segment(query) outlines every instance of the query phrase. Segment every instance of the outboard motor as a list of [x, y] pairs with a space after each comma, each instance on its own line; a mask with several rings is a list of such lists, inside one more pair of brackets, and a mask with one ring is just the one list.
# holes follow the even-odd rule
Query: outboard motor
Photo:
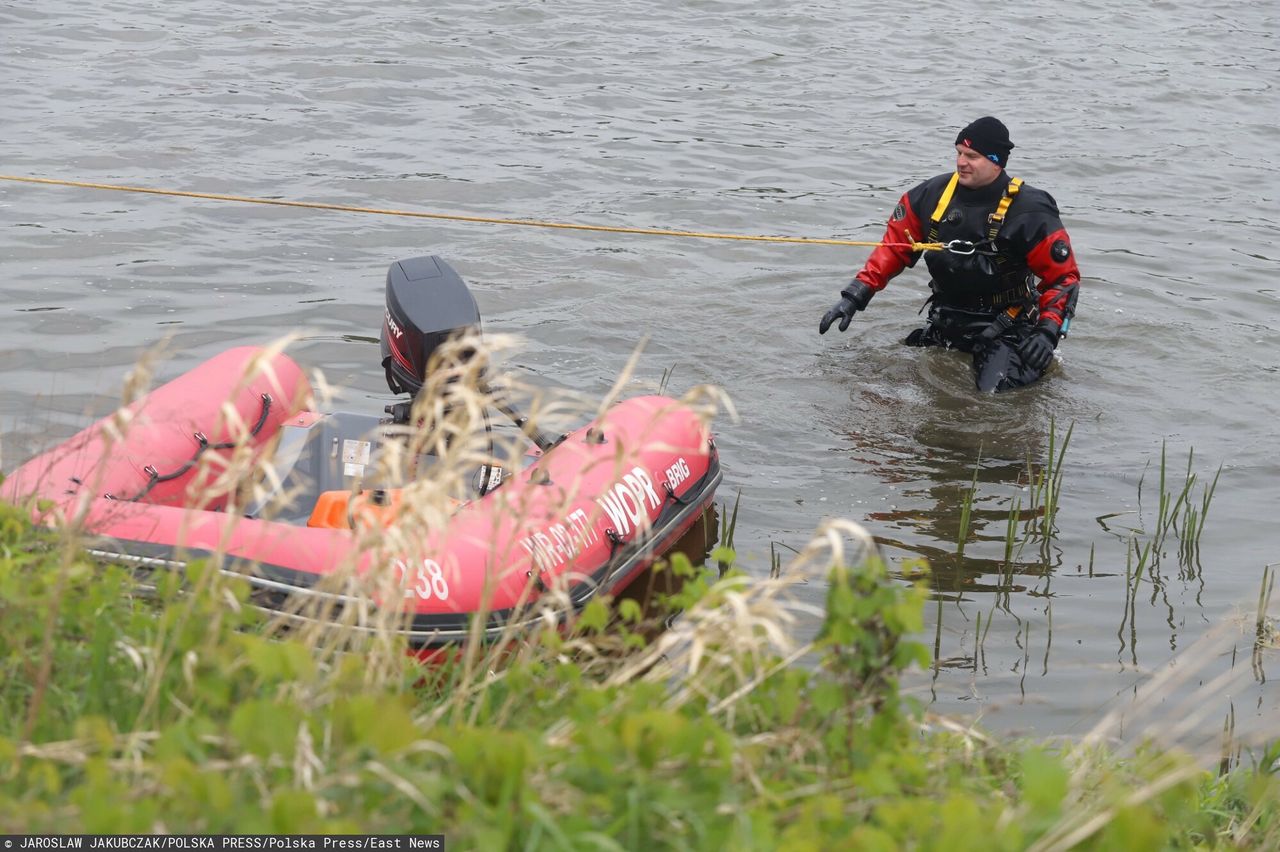
[[480, 332], [481, 320], [476, 301], [456, 271], [438, 256], [424, 256], [395, 262], [389, 268], [386, 284], [384, 321], [380, 338], [382, 359], [388, 385], [392, 393], [407, 393], [415, 396], [425, 384], [431, 355], [451, 337], [468, 332]]
[[[402, 260], [392, 264], [387, 274], [385, 315], [380, 340], [383, 365], [390, 390], [394, 393], [409, 393], [415, 398], [425, 385], [431, 355], [451, 337], [469, 332], [480, 333], [481, 318], [474, 298], [456, 271], [443, 259], [435, 255]], [[543, 434], [509, 402], [488, 387], [493, 406], [509, 417], [542, 449], [547, 450], [562, 438]], [[413, 399], [385, 406], [394, 423], [408, 423]]]

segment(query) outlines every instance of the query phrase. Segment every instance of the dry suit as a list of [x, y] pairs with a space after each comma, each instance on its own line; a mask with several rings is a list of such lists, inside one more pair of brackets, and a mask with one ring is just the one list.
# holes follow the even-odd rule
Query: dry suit
[[[904, 342], [910, 346], [946, 346], [972, 353], [977, 387], [984, 391], [1000, 391], [1037, 381], [1051, 362], [1049, 348], [1056, 346], [1074, 312], [1080, 276], [1068, 234], [1062, 224], [1056, 203], [1049, 193], [1022, 183], [1003, 170], [993, 183], [975, 190], [959, 186], [955, 174], [944, 174], [928, 179], [903, 195], [890, 217], [881, 246], [875, 249], [856, 278], [876, 292], [923, 255], [931, 277], [927, 325], [912, 332]], [[947, 243], [950, 250], [914, 252], [908, 247], [916, 241]], [[1037, 359], [1027, 345], [1031, 336], [1040, 334], [1043, 359]]]

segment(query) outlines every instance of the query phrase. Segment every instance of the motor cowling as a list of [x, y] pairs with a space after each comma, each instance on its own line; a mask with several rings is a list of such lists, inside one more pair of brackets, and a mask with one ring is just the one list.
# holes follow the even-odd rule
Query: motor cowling
[[389, 388], [394, 393], [408, 393], [416, 396], [426, 382], [431, 355], [446, 341], [457, 335], [481, 332], [481, 320], [476, 301], [456, 271], [440, 257], [432, 255], [402, 260], [392, 263], [387, 273], [384, 320], [380, 337], [382, 360]]

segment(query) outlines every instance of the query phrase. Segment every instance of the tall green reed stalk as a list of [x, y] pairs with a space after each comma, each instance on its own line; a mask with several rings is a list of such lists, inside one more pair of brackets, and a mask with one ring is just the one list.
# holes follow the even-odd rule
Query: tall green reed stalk
[[1028, 472], [1031, 483], [1030, 504], [1032, 512], [1027, 522], [1028, 537], [1039, 540], [1043, 557], [1047, 559], [1050, 545], [1057, 532], [1057, 518], [1062, 490], [1065, 456], [1074, 431], [1074, 420], [1069, 426], [1065, 434], [1059, 438], [1056, 419], [1051, 416], [1045, 465], [1037, 473], [1028, 460]]
[[975, 464], [973, 477], [967, 490], [963, 493], [961, 501], [957, 542], [957, 559], [963, 559], [966, 544], [969, 534], [973, 506], [977, 490], [978, 474], [981, 467], [981, 447]]
[[[1192, 575], [1199, 557], [1199, 544], [1211, 502], [1221, 476], [1222, 466], [1218, 467], [1212, 480], [1202, 488], [1199, 501], [1193, 500], [1193, 492], [1198, 480], [1198, 474], [1193, 471], [1194, 449], [1189, 447], [1185, 471], [1180, 485], [1175, 486], [1168, 470], [1168, 457], [1167, 442], [1162, 441], [1158, 477], [1155, 516], [1148, 533], [1153, 543], [1153, 564], [1158, 561], [1164, 552], [1166, 541], [1170, 534], [1176, 535], [1179, 542], [1179, 558], [1185, 577]], [[1143, 491], [1146, 475], [1145, 471], [1138, 484], [1139, 514], [1143, 515]]]
[[1263, 667], [1263, 651], [1274, 645], [1274, 627], [1268, 615], [1270, 601], [1274, 584], [1274, 575], [1269, 564], [1263, 568], [1254, 627], [1254, 637], [1252, 645], [1251, 663], [1255, 679], [1260, 683], [1265, 682], [1265, 671]]

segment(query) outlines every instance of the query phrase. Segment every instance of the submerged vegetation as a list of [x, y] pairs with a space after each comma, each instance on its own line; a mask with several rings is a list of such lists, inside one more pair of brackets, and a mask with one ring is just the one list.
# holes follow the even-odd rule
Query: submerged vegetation
[[[1054, 580], [1063, 573], [1065, 548], [1059, 527], [1068, 451], [1075, 428], [1074, 420], [1064, 428], [1051, 416], [1043, 444], [1030, 450], [1022, 461], [985, 458], [979, 450], [970, 477], [956, 483], [959, 493], [954, 548], [923, 552], [933, 561], [937, 609], [934, 636], [934, 685], [940, 668], [954, 667], [987, 672], [987, 640], [993, 623], [1004, 618], [1014, 623], [1014, 643], [1024, 658], [1012, 668], [1024, 674], [1030, 657], [1029, 636], [1034, 625], [1044, 628], [1044, 670], [1053, 644]], [[1151, 604], [1159, 607], [1170, 632], [1170, 647], [1177, 651], [1180, 614], [1176, 612], [1176, 584], [1189, 588], [1197, 603], [1204, 586], [1199, 547], [1222, 468], [1205, 478], [1195, 470], [1195, 450], [1189, 448], [1181, 477], [1171, 463], [1167, 444], [1161, 444], [1157, 468], [1149, 461], [1136, 481], [1136, 508], [1094, 515], [1095, 522], [1120, 548], [1100, 553], [1092, 540], [1076, 564], [1076, 576], [1113, 577], [1124, 582], [1114, 600], [1119, 604], [1118, 661], [1123, 668], [1141, 670], [1137, 648], [1140, 599], [1146, 594]], [[943, 651], [944, 601], [954, 601], [964, 623], [959, 627], [963, 651]], [[1029, 618], [1014, 611], [1011, 596], [1018, 591], [1043, 602]], [[1236, 652], [1224, 631], [1210, 631], [1223, 653], [1234, 659]], [[1265, 680], [1258, 649], [1269, 645], [1254, 642], [1253, 677], [1259, 684]], [[915, 560], [907, 560], [895, 574], [901, 580], [916, 575]], [[992, 592], [985, 611], [975, 591]], [[961, 602], [974, 602], [976, 613], [963, 612]], [[1266, 615], [1266, 598], [1259, 599], [1259, 620]], [[982, 575], [993, 575], [997, 581], [982, 586]], [[1267, 571], [1261, 583], [1266, 594]]]

